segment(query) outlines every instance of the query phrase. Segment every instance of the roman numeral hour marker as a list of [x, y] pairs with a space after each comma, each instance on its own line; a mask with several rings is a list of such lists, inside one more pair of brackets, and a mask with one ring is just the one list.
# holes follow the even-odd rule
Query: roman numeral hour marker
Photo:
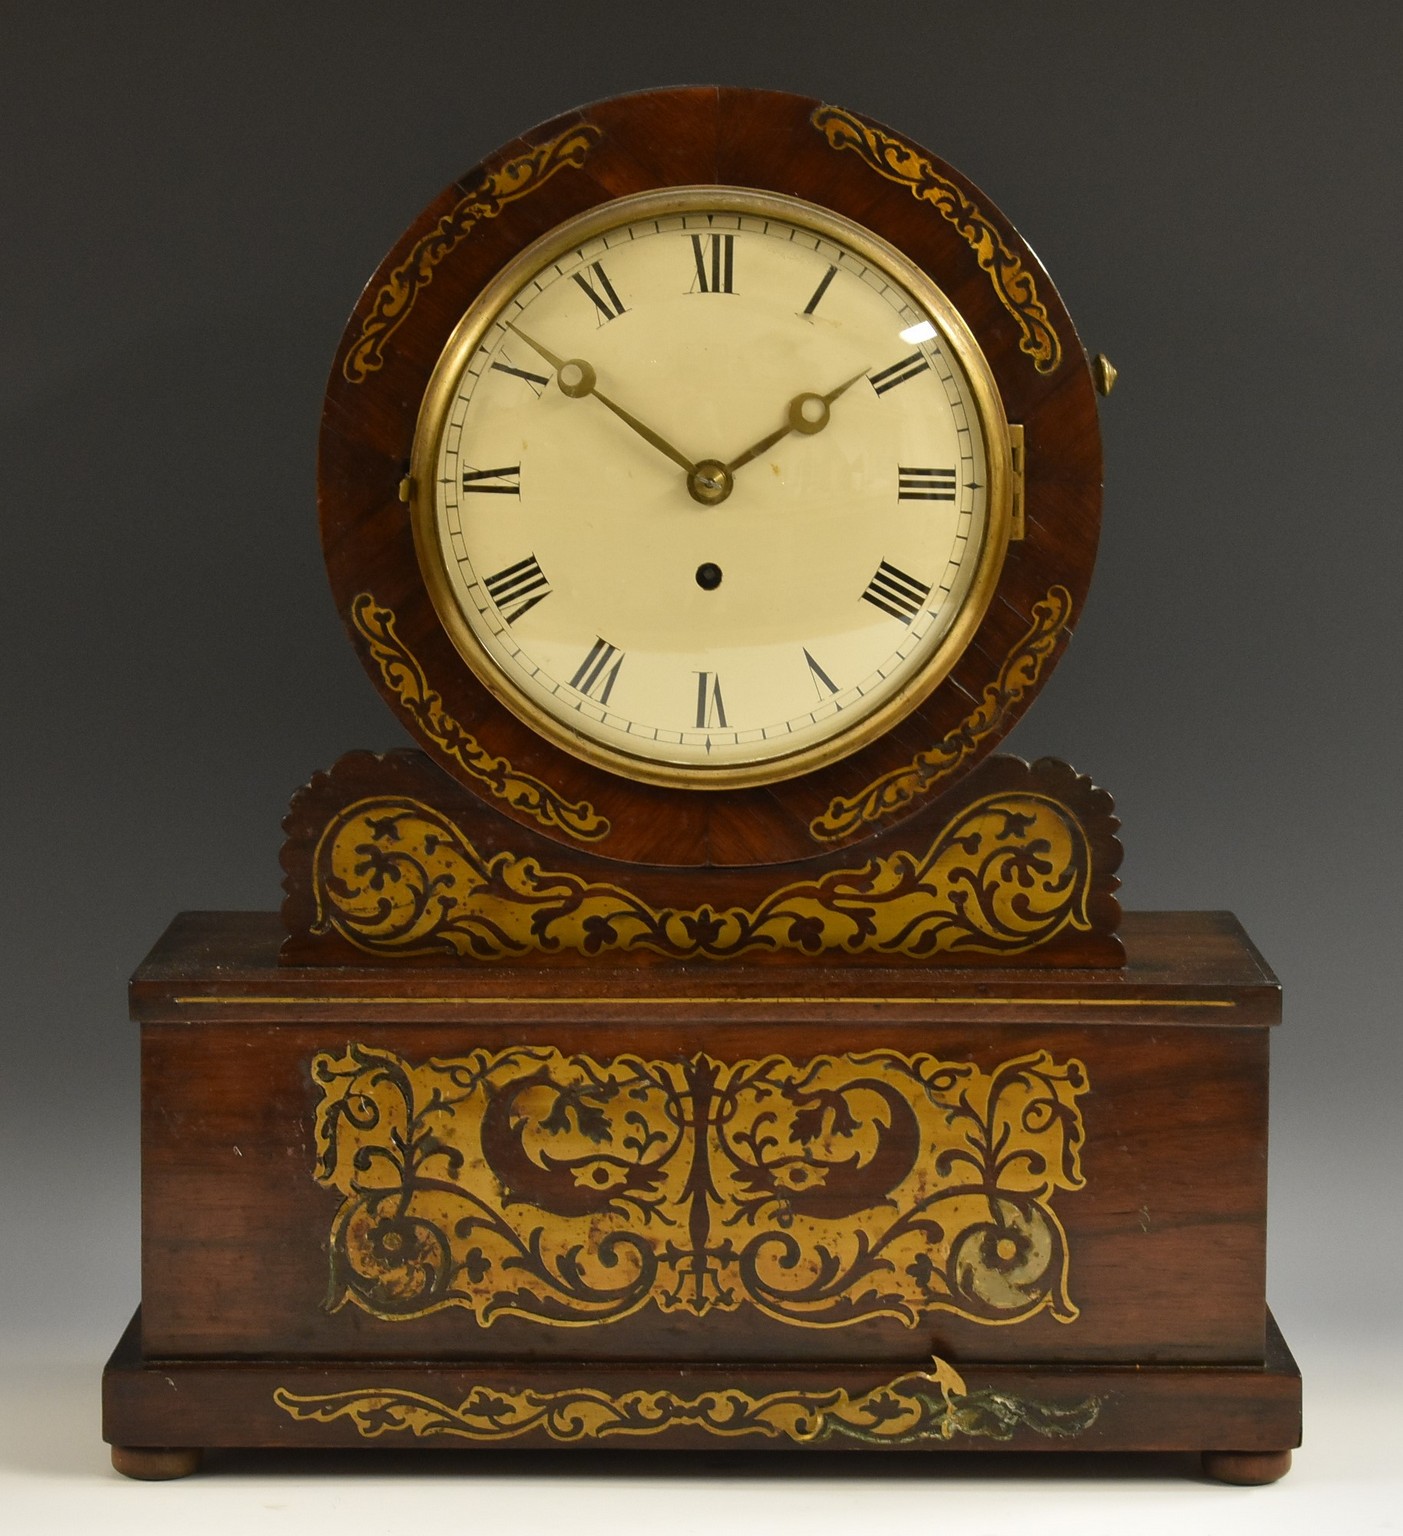
[[811, 316], [821, 301], [838, 270], [836, 265], [830, 265], [814, 291], [803, 311], [804, 315]]
[[837, 685], [805, 647], [803, 653], [815, 690], [821, 700], [836, 694], [838, 690]]
[[918, 351], [877, 373], [869, 374], [869, 379], [877, 395], [881, 395], [929, 368], [929, 360]]
[[728, 728], [718, 673], [697, 672], [696, 729]]
[[507, 624], [513, 624], [551, 592], [550, 586], [534, 554], [484, 579], [483, 585]]
[[593, 303], [598, 313], [596, 317], [597, 324], [602, 325], [624, 313], [625, 308], [600, 262], [590, 263], [588, 272], [572, 274], [574, 280]]
[[956, 471], [952, 468], [908, 467], [898, 466], [898, 500], [936, 500], [953, 502], [956, 498]]
[[931, 587], [883, 560], [862, 595], [863, 599], [908, 626], [930, 596]]
[[520, 495], [520, 465], [483, 470], [467, 469], [462, 472], [461, 483], [463, 492]]
[[624, 654], [602, 638], [598, 638], [570, 680], [570, 687], [601, 704], [607, 705], [624, 658]]
[[694, 292], [733, 294], [734, 252], [735, 235], [713, 233], [704, 237], [699, 234], [691, 234], [695, 267]]

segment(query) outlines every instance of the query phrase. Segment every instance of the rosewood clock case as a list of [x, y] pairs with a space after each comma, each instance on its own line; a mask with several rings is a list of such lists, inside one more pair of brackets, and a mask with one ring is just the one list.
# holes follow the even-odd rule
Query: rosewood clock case
[[[449, 187], [400, 240], [356, 306], [328, 385], [320, 464], [322, 536], [335, 599], [370, 676], [422, 751], [349, 755], [295, 793], [285, 824], [282, 913], [182, 913], [132, 978], [142, 1054], [142, 1304], [104, 1373], [104, 1428], [117, 1468], [139, 1478], [186, 1474], [207, 1448], [331, 1446], [1138, 1450], [1202, 1451], [1210, 1475], [1246, 1483], [1280, 1477], [1300, 1436], [1300, 1377], [1265, 1305], [1268, 1058], [1280, 987], [1234, 918], [1219, 912], [1120, 912], [1118, 825], [1109, 796], [1064, 764], [991, 755], [1063, 653], [1086, 596], [1101, 514], [1096, 392], [1114, 373], [1086, 358], [1062, 303], [1028, 246], [977, 187], [905, 137], [839, 107], [770, 92], [686, 89], [601, 102], [531, 131]], [[466, 667], [436, 618], [413, 547], [406, 463], [427, 378], [463, 309], [518, 251], [580, 210], [653, 187], [710, 183], [781, 191], [832, 208], [889, 240], [933, 275], [977, 336], [1024, 448], [1021, 522], [974, 638], [944, 682], [878, 740], [796, 779], [711, 792], [628, 780], [537, 735]]]

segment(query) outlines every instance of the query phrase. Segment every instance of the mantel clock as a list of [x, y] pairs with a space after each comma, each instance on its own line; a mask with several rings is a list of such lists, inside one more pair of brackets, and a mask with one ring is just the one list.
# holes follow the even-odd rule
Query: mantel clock
[[1276, 980], [1227, 913], [1120, 913], [1111, 798], [1065, 764], [993, 754], [1061, 658], [1086, 597], [1100, 525], [1098, 401], [1115, 370], [1086, 353], [1043, 267], [983, 191], [910, 139], [835, 105], [757, 90], [674, 89], [603, 101], [533, 130], [464, 175], [405, 231], [357, 303], [330, 372], [318, 460], [321, 533], [333, 595], [364, 666], [420, 750], [350, 754], [297, 791], [285, 822], [283, 912], [182, 915], [132, 980], [143, 1040], [143, 1304], [105, 1374], [106, 1435], [131, 1476], [179, 1475], [209, 1446], [332, 1445], [1193, 1449], [1229, 1481], [1279, 1477], [1298, 1438], [1299, 1378], [1264, 1304], [1266, 1068]]

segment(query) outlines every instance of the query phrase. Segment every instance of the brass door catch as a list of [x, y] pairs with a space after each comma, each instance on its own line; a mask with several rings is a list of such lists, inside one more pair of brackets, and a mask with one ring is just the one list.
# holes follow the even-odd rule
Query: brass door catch
[[1025, 536], [1025, 474], [1024, 427], [1020, 424], [1009, 424], [1012, 475], [1011, 498], [1011, 520], [1010, 541], [1022, 541]]

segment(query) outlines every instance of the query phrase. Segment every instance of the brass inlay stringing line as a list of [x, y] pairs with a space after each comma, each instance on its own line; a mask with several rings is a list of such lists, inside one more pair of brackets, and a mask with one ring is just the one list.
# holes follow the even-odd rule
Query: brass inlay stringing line
[[1231, 1008], [1238, 1006], [1235, 1000], [1195, 999], [993, 997], [971, 996], [902, 997], [758, 996], [734, 994], [710, 997], [508, 996], [403, 996], [381, 995], [360, 998], [325, 995], [299, 997], [254, 995], [240, 996], [191, 995], [176, 996], [172, 1002], [182, 1005], [277, 1005], [299, 1006], [353, 1003], [363, 1007], [390, 1005], [440, 1006], [445, 1005], [549, 1005], [574, 1007], [582, 1005], [691, 1006], [713, 1006], [736, 1001], [753, 1005], [813, 1005], [825, 1003], [878, 1006], [937, 1006], [974, 1005], [1060, 1007]]

